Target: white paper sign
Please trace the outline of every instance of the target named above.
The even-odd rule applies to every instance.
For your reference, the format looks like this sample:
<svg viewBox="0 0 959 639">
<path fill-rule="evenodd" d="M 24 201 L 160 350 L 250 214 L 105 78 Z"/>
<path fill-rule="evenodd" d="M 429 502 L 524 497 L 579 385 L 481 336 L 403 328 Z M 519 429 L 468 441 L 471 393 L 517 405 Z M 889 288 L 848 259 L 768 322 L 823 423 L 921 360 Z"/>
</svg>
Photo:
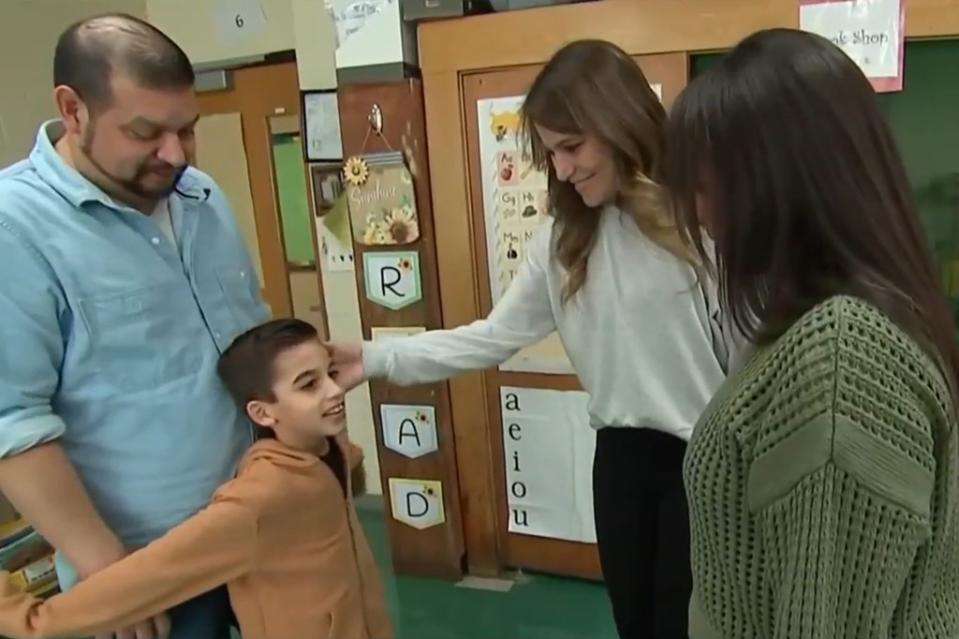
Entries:
<svg viewBox="0 0 959 639">
<path fill-rule="evenodd" d="M 592 459 L 595 447 L 595 434 L 590 427 L 587 409 L 588 397 L 585 392 L 501 387 L 501 402 L 508 510 L 509 532 L 595 544 L 592 495 Z"/>
<path fill-rule="evenodd" d="M 410 458 L 418 458 L 438 450 L 438 441 L 434 406 L 382 404 L 380 410 L 384 444 L 388 448 Z"/>
<path fill-rule="evenodd" d="M 230 45 L 247 38 L 251 38 L 259 35 L 266 30 L 267 22 L 260 0 L 217 0 L 214 9 L 214 16 L 217 32 L 221 41 L 225 44 Z"/>
<path fill-rule="evenodd" d="M 393 478 L 389 478 L 389 484 L 392 515 L 395 519 L 416 529 L 421 530 L 443 524 L 445 520 L 442 485 L 439 481 Z"/>
<path fill-rule="evenodd" d="M 338 107 L 338 99 L 335 91 L 309 92 L 304 95 L 305 123 L 305 130 L 307 157 L 309 161 L 339 160 L 343 157 L 340 122 Z"/>
<path fill-rule="evenodd" d="M 841 48 L 853 61 L 857 63 L 878 91 L 902 90 L 903 31 L 903 14 L 900 0 L 800 0 L 800 28 L 827 38 Z"/>
<path fill-rule="evenodd" d="M 418 253 L 414 251 L 406 252 L 365 252 L 363 256 L 365 286 L 368 299 L 391 310 L 398 310 L 419 301 L 422 296 Z"/>
</svg>

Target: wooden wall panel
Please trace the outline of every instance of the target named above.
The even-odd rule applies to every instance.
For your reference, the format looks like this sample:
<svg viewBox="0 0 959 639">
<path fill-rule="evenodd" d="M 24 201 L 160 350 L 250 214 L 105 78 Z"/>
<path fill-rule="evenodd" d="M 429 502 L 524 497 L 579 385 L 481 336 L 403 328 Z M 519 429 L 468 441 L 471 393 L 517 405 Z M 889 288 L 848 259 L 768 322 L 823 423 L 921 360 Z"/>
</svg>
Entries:
<svg viewBox="0 0 959 639">
<path fill-rule="evenodd" d="M 394 386 L 382 381 L 373 381 L 371 387 L 382 481 L 394 567 L 398 573 L 458 578 L 461 574 L 464 550 L 454 441 L 450 415 L 449 391 L 446 383 L 404 387 Z M 344 157 L 365 153 L 406 150 L 414 173 L 414 184 L 419 220 L 420 237 L 414 244 L 394 247 L 371 248 L 354 243 L 355 265 L 364 335 L 369 340 L 371 327 L 418 326 L 437 328 L 442 326 L 429 174 L 426 152 L 425 122 L 421 84 L 418 79 L 392 83 L 343 86 L 338 89 Z M 364 291 L 363 252 L 381 250 L 416 250 L 420 257 L 422 300 L 397 311 L 389 310 L 368 300 Z M 431 405 L 435 407 L 439 452 L 411 460 L 384 446 L 379 411 L 380 403 Z M 390 513 L 389 482 L 390 477 L 442 480 L 446 523 L 426 530 L 417 530 L 393 519 Z M 369 131 L 368 116 L 374 104 L 378 104 L 383 114 L 385 141 Z"/>
</svg>

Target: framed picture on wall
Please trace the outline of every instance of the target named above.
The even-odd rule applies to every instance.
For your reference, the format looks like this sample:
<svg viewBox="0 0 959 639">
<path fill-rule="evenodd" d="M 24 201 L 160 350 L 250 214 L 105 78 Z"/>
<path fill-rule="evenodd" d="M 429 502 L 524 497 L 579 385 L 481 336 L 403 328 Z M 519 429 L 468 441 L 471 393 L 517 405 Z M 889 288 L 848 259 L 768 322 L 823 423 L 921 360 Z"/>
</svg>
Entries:
<svg viewBox="0 0 959 639">
<path fill-rule="evenodd" d="M 343 155 L 340 128 L 337 94 L 334 88 L 329 90 L 317 90 L 301 91 L 301 112 L 303 120 L 303 135 L 304 157 L 307 162 L 318 162 L 341 161 Z"/>
</svg>

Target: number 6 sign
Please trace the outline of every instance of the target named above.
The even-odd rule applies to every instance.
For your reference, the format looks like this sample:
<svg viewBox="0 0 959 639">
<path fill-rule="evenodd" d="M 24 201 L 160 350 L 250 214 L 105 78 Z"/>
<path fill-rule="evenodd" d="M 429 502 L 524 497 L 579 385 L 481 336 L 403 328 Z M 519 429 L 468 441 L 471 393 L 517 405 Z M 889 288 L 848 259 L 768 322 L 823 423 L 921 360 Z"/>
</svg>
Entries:
<svg viewBox="0 0 959 639">
<path fill-rule="evenodd" d="M 224 44 L 231 45 L 246 38 L 254 37 L 265 31 L 267 24 L 267 19 L 259 0 L 216 0 L 214 18 L 220 39 Z"/>
</svg>

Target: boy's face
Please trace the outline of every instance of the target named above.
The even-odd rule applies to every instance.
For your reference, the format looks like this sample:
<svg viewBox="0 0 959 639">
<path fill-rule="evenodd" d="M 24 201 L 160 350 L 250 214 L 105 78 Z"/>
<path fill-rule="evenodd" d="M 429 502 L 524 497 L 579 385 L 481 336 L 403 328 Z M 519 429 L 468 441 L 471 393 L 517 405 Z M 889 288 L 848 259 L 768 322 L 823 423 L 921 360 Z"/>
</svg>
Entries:
<svg viewBox="0 0 959 639">
<path fill-rule="evenodd" d="M 329 376 L 329 355 L 319 340 L 311 340 L 279 352 L 273 363 L 273 384 L 274 402 L 252 401 L 248 409 L 252 418 L 261 425 L 272 429 L 279 440 L 295 448 L 309 448 L 323 437 L 336 435 L 345 428 L 344 392 Z"/>
</svg>

